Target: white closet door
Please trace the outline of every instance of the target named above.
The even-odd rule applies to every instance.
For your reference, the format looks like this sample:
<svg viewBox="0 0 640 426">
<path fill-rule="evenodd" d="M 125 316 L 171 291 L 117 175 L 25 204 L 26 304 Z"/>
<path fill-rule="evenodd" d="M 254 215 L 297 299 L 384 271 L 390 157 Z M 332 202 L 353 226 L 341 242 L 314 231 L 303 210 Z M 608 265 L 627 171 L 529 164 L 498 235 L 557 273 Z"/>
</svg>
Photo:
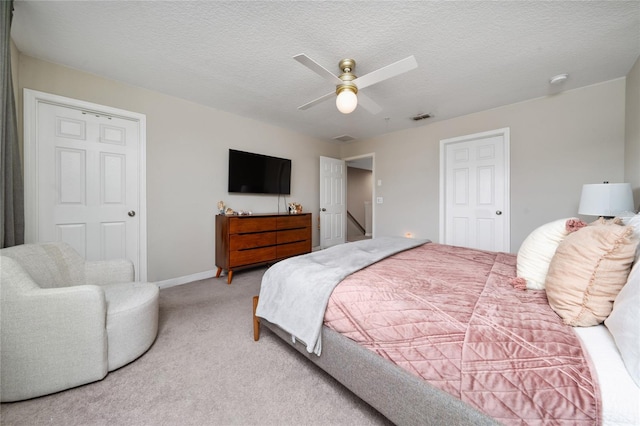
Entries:
<svg viewBox="0 0 640 426">
<path fill-rule="evenodd" d="M 73 106 L 36 100 L 33 104 L 35 111 L 31 118 L 34 131 L 29 136 L 32 141 L 24 148 L 33 151 L 27 154 L 34 162 L 28 170 L 25 163 L 25 174 L 29 176 L 31 192 L 26 198 L 33 201 L 26 204 L 33 219 L 27 235 L 29 242 L 44 241 L 65 241 L 88 260 L 100 260 L 126 258 L 134 263 L 137 279 L 146 279 L 146 243 L 140 239 L 144 234 L 141 230 L 144 214 L 142 196 L 140 189 L 144 179 L 140 170 L 141 142 L 141 132 L 139 120 L 82 109 Z"/>
<path fill-rule="evenodd" d="M 509 251 L 510 247 L 508 142 L 509 138 L 508 128 L 496 131 L 477 134 L 441 141 L 441 243 L 493 251 Z"/>
</svg>

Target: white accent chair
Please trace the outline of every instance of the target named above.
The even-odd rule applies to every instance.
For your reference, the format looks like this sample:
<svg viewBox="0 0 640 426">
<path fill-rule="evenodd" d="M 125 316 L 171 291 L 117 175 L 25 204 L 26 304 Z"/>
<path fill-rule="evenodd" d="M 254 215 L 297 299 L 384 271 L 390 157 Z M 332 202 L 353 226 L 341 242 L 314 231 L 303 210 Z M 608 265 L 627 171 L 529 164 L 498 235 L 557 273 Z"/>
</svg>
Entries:
<svg viewBox="0 0 640 426">
<path fill-rule="evenodd" d="M 18 246 L 0 250 L 0 398 L 2 402 L 23 400 L 56 392 L 103 379 L 108 373 L 136 359 L 149 349 L 157 336 L 159 288 L 154 284 L 134 282 L 133 263 L 124 260 L 102 261 L 86 261 L 66 243 L 39 243 Z"/>
</svg>

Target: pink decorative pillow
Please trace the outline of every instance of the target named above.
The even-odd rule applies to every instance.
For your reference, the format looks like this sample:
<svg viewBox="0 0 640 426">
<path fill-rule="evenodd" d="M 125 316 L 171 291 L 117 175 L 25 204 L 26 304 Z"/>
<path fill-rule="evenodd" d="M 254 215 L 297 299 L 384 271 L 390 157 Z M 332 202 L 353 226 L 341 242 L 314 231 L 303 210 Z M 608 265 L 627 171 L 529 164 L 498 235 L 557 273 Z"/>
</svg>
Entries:
<svg viewBox="0 0 640 426">
<path fill-rule="evenodd" d="M 604 217 L 600 217 L 588 225 L 622 225 L 623 223 L 622 218 L 618 217 L 612 217 L 614 218 L 605 219 Z"/>
<path fill-rule="evenodd" d="M 608 224 L 596 223 L 567 235 L 559 245 L 550 263 L 545 285 L 549 304 L 568 326 L 590 326 L 602 323 L 610 314 L 616 296 L 626 282 L 634 257 L 638 242 L 633 236 L 633 231 L 631 227 Z"/>
</svg>

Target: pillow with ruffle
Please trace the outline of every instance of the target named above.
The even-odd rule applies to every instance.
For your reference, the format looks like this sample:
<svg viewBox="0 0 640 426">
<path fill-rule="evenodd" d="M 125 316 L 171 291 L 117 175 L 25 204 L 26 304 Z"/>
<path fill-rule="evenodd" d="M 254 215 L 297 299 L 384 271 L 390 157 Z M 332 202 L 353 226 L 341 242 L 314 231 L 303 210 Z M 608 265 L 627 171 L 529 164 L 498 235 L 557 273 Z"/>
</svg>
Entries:
<svg viewBox="0 0 640 426">
<path fill-rule="evenodd" d="M 622 218 L 618 217 L 614 217 L 610 218 L 599 217 L 599 218 L 588 224 L 591 225 L 623 225 L 623 221 Z"/>
<path fill-rule="evenodd" d="M 545 285 L 548 301 L 553 310 L 561 317 L 566 324 L 574 326 L 590 326 L 602 323 L 610 314 L 616 297 L 627 280 L 638 242 L 633 235 L 633 229 L 627 226 L 604 224 L 597 224 L 587 226 L 566 236 L 559 245 L 550 263 Z"/>
<path fill-rule="evenodd" d="M 614 301 L 612 312 L 605 321 L 605 325 L 610 331 L 619 350 L 626 368 L 634 381 L 640 388 L 640 264 L 636 263 L 633 267 L 629 275 L 627 282 L 621 290 Z"/>
<path fill-rule="evenodd" d="M 587 224 L 576 218 L 565 218 L 548 223 L 539 227 L 530 233 L 521 246 L 517 254 L 517 278 L 511 281 L 516 288 L 524 289 L 539 290 L 544 290 L 547 272 L 551 261 L 559 244 L 569 233 L 578 229 Z"/>
</svg>

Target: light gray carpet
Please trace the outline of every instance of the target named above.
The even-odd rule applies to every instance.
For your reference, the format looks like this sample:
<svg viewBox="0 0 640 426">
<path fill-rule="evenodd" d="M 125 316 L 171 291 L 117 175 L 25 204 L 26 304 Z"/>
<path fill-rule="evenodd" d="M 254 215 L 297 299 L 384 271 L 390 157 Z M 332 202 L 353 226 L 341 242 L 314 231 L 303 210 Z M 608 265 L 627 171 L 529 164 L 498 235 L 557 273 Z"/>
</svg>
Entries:
<svg viewBox="0 0 640 426">
<path fill-rule="evenodd" d="M 132 363 L 108 374 L 104 380 L 55 394 L 16 403 L 5 403 L 0 406 L 0 421 L 2 425 L 291 425 L 385 425 L 390 423 L 378 413 L 279 339 L 266 328 L 258 342 L 253 341 L 252 318 L 252 296 L 257 295 L 264 268 L 236 272 L 231 285 L 226 285 L 226 278 L 205 280 L 160 290 L 160 324 L 158 337 L 148 352 Z"/>
</svg>

